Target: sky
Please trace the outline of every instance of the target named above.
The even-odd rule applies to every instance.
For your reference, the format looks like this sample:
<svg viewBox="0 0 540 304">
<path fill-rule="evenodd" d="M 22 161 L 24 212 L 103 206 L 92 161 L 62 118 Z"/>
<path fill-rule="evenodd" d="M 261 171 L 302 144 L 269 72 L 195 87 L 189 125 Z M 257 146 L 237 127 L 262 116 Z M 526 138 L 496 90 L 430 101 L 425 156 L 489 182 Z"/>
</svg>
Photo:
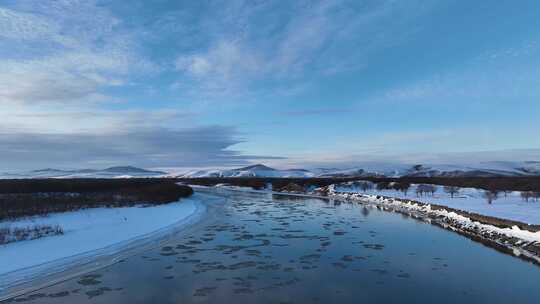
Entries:
<svg viewBox="0 0 540 304">
<path fill-rule="evenodd" d="M 346 166 L 362 160 L 414 162 L 429 161 L 447 162 L 475 154 L 473 159 L 540 160 L 540 1 L 427 1 L 401 0 L 265 1 L 261 0 L 185 1 L 0 0 L 0 169 L 73 168 L 131 165 L 152 168 L 177 167 L 182 168 L 238 166 L 258 162 L 284 167 L 319 165 Z"/>
</svg>

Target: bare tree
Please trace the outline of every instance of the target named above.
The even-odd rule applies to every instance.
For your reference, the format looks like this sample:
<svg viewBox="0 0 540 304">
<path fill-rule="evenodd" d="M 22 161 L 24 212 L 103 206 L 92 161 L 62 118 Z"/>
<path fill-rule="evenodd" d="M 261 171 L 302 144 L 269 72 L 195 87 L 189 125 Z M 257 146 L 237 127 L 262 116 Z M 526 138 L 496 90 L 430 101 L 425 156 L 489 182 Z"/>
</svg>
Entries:
<svg viewBox="0 0 540 304">
<path fill-rule="evenodd" d="M 423 195 L 425 191 L 424 186 L 426 185 L 421 184 L 419 185 L 417 185 L 416 190 L 416 194 L 419 198 L 419 196 L 423 196 Z"/>
<path fill-rule="evenodd" d="M 533 196 L 533 192 L 531 191 L 522 191 L 520 194 L 521 197 L 524 201 L 529 202 L 529 201 Z"/>
<path fill-rule="evenodd" d="M 540 198 L 540 191 L 535 191 L 533 192 L 532 193 L 533 198 L 534 196 L 535 201 L 538 201 Z"/>
<path fill-rule="evenodd" d="M 417 186 L 416 191 L 417 196 L 422 196 L 425 194 L 431 194 L 432 197 L 437 190 L 437 187 L 433 185 L 427 184 L 421 184 Z"/>
<path fill-rule="evenodd" d="M 483 197 L 487 200 L 488 204 L 492 204 L 493 201 L 497 199 L 498 199 L 499 193 L 499 191 L 497 190 L 487 190 L 483 192 Z"/>
<path fill-rule="evenodd" d="M 388 182 L 378 182 L 376 185 L 376 189 L 380 191 L 383 190 L 391 189 L 390 188 L 390 186 Z"/>
<path fill-rule="evenodd" d="M 427 192 L 431 194 L 431 196 L 434 196 L 434 194 L 437 190 L 437 187 L 434 185 L 427 185 L 427 189 L 426 187 Z"/>
<path fill-rule="evenodd" d="M 369 190 L 373 189 L 373 183 L 368 181 L 360 181 L 358 185 L 363 192 L 367 192 Z"/>
<path fill-rule="evenodd" d="M 392 188 L 397 191 L 403 192 L 405 196 L 406 196 L 408 192 L 411 185 L 407 182 L 397 182 L 392 185 Z"/>
<path fill-rule="evenodd" d="M 451 198 L 454 198 L 455 195 L 459 193 L 460 189 L 459 187 L 455 186 L 445 186 L 444 189 L 445 192 L 449 194 L 450 194 Z"/>
</svg>

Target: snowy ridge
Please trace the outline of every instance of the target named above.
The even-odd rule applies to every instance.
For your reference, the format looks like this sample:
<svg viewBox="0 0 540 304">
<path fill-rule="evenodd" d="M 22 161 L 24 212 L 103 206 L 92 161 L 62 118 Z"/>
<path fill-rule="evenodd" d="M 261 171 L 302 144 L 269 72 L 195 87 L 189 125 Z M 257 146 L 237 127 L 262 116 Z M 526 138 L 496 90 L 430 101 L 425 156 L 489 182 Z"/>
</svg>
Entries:
<svg viewBox="0 0 540 304">
<path fill-rule="evenodd" d="M 157 171 L 153 171 L 130 166 L 118 166 L 102 169 L 88 169 L 64 170 L 49 168 L 19 173 L 5 173 L 0 175 L 0 178 L 121 178 L 144 177 L 159 177 L 166 176 L 167 172 Z"/>
<path fill-rule="evenodd" d="M 234 169 L 214 170 L 199 170 L 188 172 L 177 177 L 187 178 L 210 177 L 313 177 L 316 175 L 308 170 L 300 169 L 296 169 L 280 170 L 276 169 L 260 164 L 249 166 L 241 168 Z"/>
<path fill-rule="evenodd" d="M 183 178 L 218 177 L 481 177 L 504 176 L 529 176 L 540 175 L 540 161 L 528 161 L 524 162 L 486 162 L 475 165 L 447 165 L 441 164 L 433 165 L 419 164 L 415 165 L 384 163 L 367 163 L 359 167 L 342 169 L 338 168 L 316 168 L 311 170 L 301 169 L 295 169 L 281 170 L 258 164 L 246 167 L 234 169 L 221 169 L 199 170 L 191 171 L 177 176 Z"/>
<path fill-rule="evenodd" d="M 459 177 L 482 176 L 486 177 L 495 176 L 521 176 L 540 175 L 540 162 L 533 161 L 521 162 L 504 162 L 487 162 L 474 165 L 416 165 L 401 173 L 402 176 L 423 177 L 435 177 L 439 176 L 446 177 Z"/>
<path fill-rule="evenodd" d="M 505 176 L 540 176 L 540 161 L 525 161 L 519 162 L 497 161 L 480 163 L 473 165 L 418 164 L 380 163 L 367 163 L 351 168 L 324 168 L 304 169 L 300 168 L 288 169 L 277 169 L 261 164 L 257 164 L 235 169 L 214 169 L 194 170 L 180 174 L 148 170 L 130 166 L 120 166 L 103 169 L 89 169 L 63 170 L 49 168 L 20 173 L 6 173 L 0 174 L 0 178 L 121 178 L 144 177 L 168 177 L 191 178 L 213 177 L 217 178 L 224 177 L 264 177 L 287 178 L 332 177 L 482 177 Z"/>
</svg>

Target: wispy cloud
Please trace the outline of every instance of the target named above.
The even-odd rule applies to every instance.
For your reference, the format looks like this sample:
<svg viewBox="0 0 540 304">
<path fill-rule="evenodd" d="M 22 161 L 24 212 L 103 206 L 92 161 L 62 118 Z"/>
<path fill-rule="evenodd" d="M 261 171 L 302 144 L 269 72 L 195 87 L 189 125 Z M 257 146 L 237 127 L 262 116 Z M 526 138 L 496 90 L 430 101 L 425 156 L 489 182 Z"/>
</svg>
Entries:
<svg viewBox="0 0 540 304">
<path fill-rule="evenodd" d="M 245 141 L 242 133 L 232 126 L 213 125 L 209 126 L 198 126 L 192 122 L 197 114 L 170 109 L 152 110 L 101 110 L 91 106 L 60 107 L 60 110 L 51 109 L 51 105 L 58 107 L 59 103 L 35 104 L 21 104 L 15 103 L 10 105 L 10 111 L 0 111 L 0 167 L 7 169 L 16 169 L 58 166 L 75 168 L 127 164 L 148 167 L 166 166 L 173 167 L 196 167 L 242 165 L 256 159 L 275 159 L 271 156 L 251 155 L 234 150 L 234 146 Z"/>
<path fill-rule="evenodd" d="M 484 102 L 491 99 L 502 100 L 518 100 L 540 98 L 540 72 L 534 63 L 540 61 L 540 44 L 534 41 L 529 41 L 521 45 L 491 50 L 483 53 L 449 70 L 445 70 L 408 83 L 402 83 L 398 86 L 374 97 L 376 102 L 383 100 L 394 102 L 410 101 L 431 102 L 446 102 L 453 99 L 476 101 Z M 519 57 L 519 62 L 514 60 Z"/>
<path fill-rule="evenodd" d="M 351 109 L 350 108 L 338 107 L 326 107 L 324 108 L 312 108 L 306 109 L 290 110 L 279 112 L 278 114 L 287 116 L 300 117 L 306 116 L 323 115 L 341 114 L 350 113 Z"/>
<path fill-rule="evenodd" d="M 181 55 L 176 59 L 175 64 L 176 69 L 187 74 L 194 81 L 198 84 L 197 92 L 203 95 L 218 94 L 221 96 L 236 93 L 240 85 L 244 84 L 248 81 L 252 81 L 262 74 L 267 72 L 267 63 L 253 51 L 247 50 L 243 46 L 238 43 L 229 41 L 220 41 L 211 49 L 204 53 L 198 53 L 191 55 Z"/>
<path fill-rule="evenodd" d="M 11 47 L 2 49 L 0 56 L 0 102 L 21 102 L 32 103 L 46 101 L 56 101 L 73 102 L 95 100 L 103 95 L 103 88 L 125 84 L 128 73 L 152 70 L 153 64 L 137 55 L 135 42 L 130 34 L 116 29 L 121 22 L 107 11 L 91 1 L 80 2 L 74 1 L 55 2 L 35 1 L 13 3 L 13 7 L 0 8 L 0 42 Z"/>
<path fill-rule="evenodd" d="M 305 155 L 298 157 L 292 156 L 283 160 L 271 160 L 267 163 L 274 166 L 296 168 L 296 167 L 307 168 L 362 168 L 368 170 L 379 170 L 383 169 L 392 170 L 407 169 L 416 164 L 433 165 L 453 165 L 478 167 L 485 163 L 506 162 L 515 162 L 540 161 L 540 149 L 513 149 L 509 150 L 485 150 L 462 152 L 418 153 L 394 153 L 387 151 L 366 151 L 359 153 L 348 154 L 346 153 L 317 153 Z"/>
<path fill-rule="evenodd" d="M 150 111 L 139 109 L 115 110 L 103 110 L 93 106 L 72 105 L 68 107 L 58 103 L 36 104 L 22 104 L 12 103 L 6 104 L 10 111 L 0 111 L 0 130 L 9 130 L 15 132 L 69 134 L 76 133 L 108 133 L 133 127 L 148 128 L 154 127 L 165 128 L 171 128 L 175 126 L 193 125 L 193 120 L 197 114 L 190 112 L 167 109 L 158 109 Z"/>
<path fill-rule="evenodd" d="M 181 163 L 182 153 L 191 164 L 202 164 L 205 156 L 212 163 L 218 160 L 234 163 L 256 158 L 231 149 L 238 147 L 253 151 L 270 151 L 282 155 L 316 149 L 327 155 L 423 151 L 531 147 L 538 129 L 534 122 L 540 96 L 540 51 L 534 17 L 526 6 L 516 9 L 516 16 L 507 16 L 511 22 L 484 26 L 490 17 L 481 5 L 468 5 L 447 1 L 398 0 L 364 1 L 345 0 L 253 1 L 244 0 L 172 1 L 164 5 L 146 1 L 43 0 L 9 1 L 0 2 L 0 146 L 11 147 L 9 157 L 19 158 L 14 151 L 23 151 L 30 158 L 30 148 L 42 151 L 32 155 L 36 162 L 43 160 L 64 161 L 53 156 L 53 150 L 73 152 L 77 161 L 107 162 L 129 157 L 144 164 L 157 164 L 159 158 L 168 165 Z M 285 116 L 297 132 L 264 126 L 265 114 Z M 200 136 L 214 135 L 207 145 L 190 139 L 189 134 Z M 321 148 L 319 134 L 324 134 L 333 144 Z M 491 5 L 503 17 L 507 3 Z M 257 142 L 266 149 L 260 150 L 250 143 L 237 144 L 244 141 Z M 454 16 L 467 14 L 456 26 Z M 165 139 L 187 145 L 182 147 L 166 143 Z M 96 152 L 93 158 L 77 146 Z M 140 158 L 128 151 L 142 151 Z M 238 132 L 249 130 L 245 138 Z M 261 144 L 263 140 L 273 142 L 267 146 Z"/>
<path fill-rule="evenodd" d="M 201 16 L 199 22 L 190 27 L 207 30 L 207 42 L 188 52 L 177 55 L 174 66 L 185 75 L 177 80 L 176 88 L 197 87 L 190 92 L 202 94 L 206 98 L 213 94 L 220 98 L 244 96 L 254 92 L 264 94 L 266 90 L 272 91 L 285 84 L 288 88 L 305 87 L 309 80 L 363 68 L 371 56 L 379 50 L 405 41 L 414 29 L 402 26 L 416 16 L 425 13 L 430 6 L 421 4 L 414 1 L 405 5 L 395 1 L 381 1 L 376 3 L 356 5 L 342 1 L 309 1 L 268 3 L 262 4 L 245 1 L 237 1 L 222 10 Z"/>
<path fill-rule="evenodd" d="M 261 156 L 246 155 L 231 148 L 243 141 L 239 132 L 232 126 L 198 126 L 192 122 L 196 116 L 191 112 L 165 108 L 141 109 L 127 105 L 127 109 L 113 110 L 107 107 L 118 100 L 107 93 L 109 88 L 130 86 L 135 76 L 159 71 L 158 65 L 139 53 L 141 40 L 139 34 L 126 28 L 121 20 L 115 16 L 105 7 L 93 1 L 29 1 L 12 3 L 5 7 L 0 7 L 0 42 L 4 47 L 0 51 L 0 130 L 0 165 L 5 168 L 37 167 L 54 165 L 77 167 L 124 163 L 145 166 L 199 166 L 244 164 Z M 234 44 L 224 44 L 204 56 L 187 56 L 184 63 L 177 59 L 176 68 L 188 72 L 201 79 L 212 77 L 217 86 L 237 77 L 239 68 L 243 74 L 252 70 L 256 60 L 249 61 Z"/>
</svg>

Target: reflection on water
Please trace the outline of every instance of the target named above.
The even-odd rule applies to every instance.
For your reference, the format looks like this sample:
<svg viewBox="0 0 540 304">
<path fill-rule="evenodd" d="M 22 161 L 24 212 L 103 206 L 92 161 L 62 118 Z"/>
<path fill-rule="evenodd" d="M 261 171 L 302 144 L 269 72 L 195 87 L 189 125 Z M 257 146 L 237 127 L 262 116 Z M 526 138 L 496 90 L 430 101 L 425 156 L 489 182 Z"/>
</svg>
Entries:
<svg viewBox="0 0 540 304">
<path fill-rule="evenodd" d="M 213 215 L 185 233 L 181 233 L 165 246 L 132 257 L 110 267 L 10 301 L 40 303 L 308 303 L 420 303 L 473 303 L 536 303 L 540 296 L 540 268 L 482 246 L 450 232 L 395 214 L 356 204 L 276 195 L 231 193 L 226 196 L 212 196 L 197 194 L 206 200 Z"/>
</svg>

